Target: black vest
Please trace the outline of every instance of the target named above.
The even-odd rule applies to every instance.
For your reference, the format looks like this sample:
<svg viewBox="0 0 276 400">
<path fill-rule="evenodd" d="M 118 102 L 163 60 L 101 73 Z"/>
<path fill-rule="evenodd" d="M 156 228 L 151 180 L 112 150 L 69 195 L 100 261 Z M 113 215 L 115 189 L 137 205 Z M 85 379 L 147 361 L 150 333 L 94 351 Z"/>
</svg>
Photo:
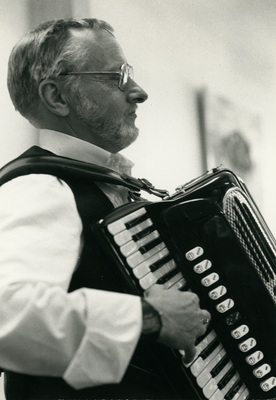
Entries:
<svg viewBox="0 0 276 400">
<path fill-rule="evenodd" d="M 173 388 L 165 381 L 162 369 L 152 352 L 152 344 L 144 343 L 140 341 L 129 367 L 121 383 L 101 386 L 79 390 L 75 390 L 71 387 L 61 378 L 41 377 L 20 374 L 8 371 L 5 372 L 5 391 L 7 400 L 21 400 L 30 399 L 34 400 L 47 399 L 51 400 L 58 399 L 143 399 L 172 399 L 177 398 Z M 71 281 L 69 291 L 84 287 L 106 290 L 118 291 L 104 270 L 98 249 L 92 240 L 90 225 L 104 216 L 113 209 L 112 204 L 95 183 L 69 178 L 65 180 L 74 194 L 77 206 L 83 225 L 84 247 L 78 269 L 74 274 Z M 38 155 L 48 153 L 37 147 L 33 147 L 21 156 Z"/>
</svg>

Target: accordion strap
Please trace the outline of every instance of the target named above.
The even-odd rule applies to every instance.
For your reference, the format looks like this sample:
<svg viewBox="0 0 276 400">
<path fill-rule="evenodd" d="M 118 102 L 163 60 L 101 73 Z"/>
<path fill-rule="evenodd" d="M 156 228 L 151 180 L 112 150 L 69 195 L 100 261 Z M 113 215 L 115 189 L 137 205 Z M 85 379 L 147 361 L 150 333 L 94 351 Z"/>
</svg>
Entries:
<svg viewBox="0 0 276 400">
<path fill-rule="evenodd" d="M 59 157 L 48 155 L 40 155 L 38 156 L 27 156 L 13 160 L 4 166 L 0 171 L 0 185 L 1 185 L 19 176 L 27 175 L 32 173 L 39 174 L 51 174 L 61 178 L 72 178 L 90 180 L 109 183 L 119 185 L 126 187 L 132 191 L 139 192 L 142 190 L 162 198 L 166 197 L 169 193 L 165 190 L 155 188 L 148 180 L 144 179 L 134 178 L 126 174 L 120 174 L 110 169 L 93 164 L 83 162 L 64 157 Z"/>
</svg>

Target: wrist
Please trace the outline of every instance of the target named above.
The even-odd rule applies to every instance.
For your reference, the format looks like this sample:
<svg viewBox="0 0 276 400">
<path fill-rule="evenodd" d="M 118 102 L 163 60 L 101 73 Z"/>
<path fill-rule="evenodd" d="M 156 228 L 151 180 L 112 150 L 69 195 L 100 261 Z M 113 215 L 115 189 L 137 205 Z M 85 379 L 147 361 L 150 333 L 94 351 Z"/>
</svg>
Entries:
<svg viewBox="0 0 276 400">
<path fill-rule="evenodd" d="M 156 310 L 152 305 L 143 298 L 141 298 L 142 308 L 142 325 L 141 338 L 142 340 L 153 341 L 157 339 L 160 333 L 162 326 L 162 324 L 161 313 Z"/>
</svg>

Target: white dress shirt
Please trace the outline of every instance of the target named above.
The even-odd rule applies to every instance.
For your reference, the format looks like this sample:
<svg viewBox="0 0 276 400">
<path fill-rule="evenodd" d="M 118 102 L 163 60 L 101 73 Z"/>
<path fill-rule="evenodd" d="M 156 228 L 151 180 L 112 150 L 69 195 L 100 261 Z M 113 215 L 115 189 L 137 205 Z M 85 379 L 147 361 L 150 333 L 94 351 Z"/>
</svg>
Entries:
<svg viewBox="0 0 276 400">
<path fill-rule="evenodd" d="M 32 174 L 16 178 L 0 187 L 0 367 L 25 374 L 63 377 L 68 384 L 77 389 L 104 384 L 120 382 L 134 351 L 141 331 L 142 321 L 141 301 L 139 297 L 128 295 L 84 288 L 68 293 L 67 290 L 73 273 L 77 266 L 82 246 L 81 238 L 82 226 L 72 191 L 66 183 L 50 175 Z M 122 156 L 113 155 L 95 146 L 59 132 L 41 130 L 39 146 L 56 154 L 108 167 L 128 173 L 131 163 Z M 126 198 L 126 189 L 114 190 L 114 186 L 107 184 L 98 184 L 115 206 L 122 204 Z"/>
</svg>

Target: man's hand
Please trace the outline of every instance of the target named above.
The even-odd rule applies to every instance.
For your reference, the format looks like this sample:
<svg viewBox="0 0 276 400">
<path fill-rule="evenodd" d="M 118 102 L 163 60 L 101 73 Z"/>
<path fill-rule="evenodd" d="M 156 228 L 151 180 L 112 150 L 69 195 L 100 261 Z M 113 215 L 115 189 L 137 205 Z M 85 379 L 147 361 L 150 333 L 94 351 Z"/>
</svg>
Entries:
<svg viewBox="0 0 276 400">
<path fill-rule="evenodd" d="M 191 362 L 196 354 L 195 343 L 196 338 L 204 334 L 207 328 L 208 322 L 211 317 L 208 311 L 204 310 L 199 307 L 199 299 L 196 294 L 189 292 L 182 292 L 176 289 L 165 290 L 162 285 L 156 285 L 144 293 L 146 299 L 156 310 L 160 312 L 162 321 L 162 327 L 157 341 L 164 344 L 169 347 L 185 350 L 184 362 L 187 363 Z"/>
</svg>

